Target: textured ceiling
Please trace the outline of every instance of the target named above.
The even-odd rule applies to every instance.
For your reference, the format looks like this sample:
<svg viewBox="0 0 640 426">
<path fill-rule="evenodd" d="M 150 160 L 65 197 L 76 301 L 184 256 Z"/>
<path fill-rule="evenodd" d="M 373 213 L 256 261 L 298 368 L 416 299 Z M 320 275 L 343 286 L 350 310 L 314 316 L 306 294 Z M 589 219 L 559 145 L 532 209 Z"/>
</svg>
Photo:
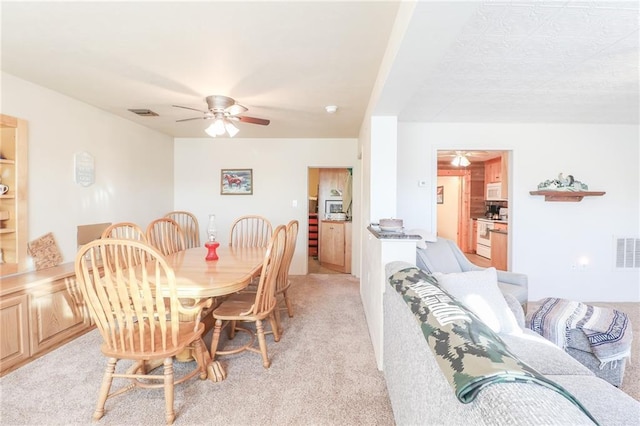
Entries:
<svg viewBox="0 0 640 426">
<path fill-rule="evenodd" d="M 241 123 L 239 137 L 357 137 L 400 3 L 376 1 L 360 2 L 247 2 L 1 2 L 2 70 L 176 137 L 203 137 L 204 119 L 178 124 L 175 120 L 199 115 L 170 106 L 174 104 L 205 109 L 204 97 L 215 94 L 231 96 L 250 109 L 245 115 L 271 119 L 269 127 Z M 638 123 L 638 31 L 639 17 L 638 2 L 574 1 L 485 2 L 425 1 L 417 3 L 374 109 L 375 113 L 399 115 L 400 121 Z M 148 108 L 158 113 L 159 117 L 144 118 L 133 115 L 128 108 Z M 337 114 L 329 115 L 323 109 L 328 103 L 340 106 Z"/>
</svg>

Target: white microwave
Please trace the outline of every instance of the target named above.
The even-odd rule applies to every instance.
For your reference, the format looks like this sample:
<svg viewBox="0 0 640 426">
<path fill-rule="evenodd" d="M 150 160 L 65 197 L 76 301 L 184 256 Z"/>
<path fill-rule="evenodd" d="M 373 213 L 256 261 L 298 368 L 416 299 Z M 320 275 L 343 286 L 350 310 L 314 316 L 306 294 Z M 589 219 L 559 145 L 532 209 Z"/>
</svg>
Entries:
<svg viewBox="0 0 640 426">
<path fill-rule="evenodd" d="M 486 187 L 486 195 L 485 200 L 506 200 L 506 194 L 502 194 L 502 183 L 489 183 Z"/>
</svg>

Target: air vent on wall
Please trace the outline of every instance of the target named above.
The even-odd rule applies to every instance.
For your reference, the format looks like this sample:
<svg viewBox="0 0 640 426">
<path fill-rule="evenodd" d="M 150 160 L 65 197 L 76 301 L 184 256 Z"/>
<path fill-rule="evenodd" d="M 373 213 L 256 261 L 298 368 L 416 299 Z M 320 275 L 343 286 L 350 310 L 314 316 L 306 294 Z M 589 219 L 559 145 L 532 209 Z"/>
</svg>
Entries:
<svg viewBox="0 0 640 426">
<path fill-rule="evenodd" d="M 615 268 L 640 268 L 640 238 L 618 238 L 616 237 L 614 241 L 615 245 Z"/>
<path fill-rule="evenodd" d="M 158 115 L 158 114 L 148 109 L 127 109 L 130 111 L 140 116 L 147 117 L 159 116 Z"/>
</svg>

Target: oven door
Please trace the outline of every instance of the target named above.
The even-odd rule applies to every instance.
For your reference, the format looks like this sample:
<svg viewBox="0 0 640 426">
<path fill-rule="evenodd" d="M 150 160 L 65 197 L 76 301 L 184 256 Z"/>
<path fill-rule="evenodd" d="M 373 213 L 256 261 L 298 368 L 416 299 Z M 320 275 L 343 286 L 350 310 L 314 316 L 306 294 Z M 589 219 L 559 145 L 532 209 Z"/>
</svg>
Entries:
<svg viewBox="0 0 640 426">
<path fill-rule="evenodd" d="M 495 224 L 493 222 L 478 220 L 477 223 L 477 244 L 490 248 L 491 244 L 490 232 L 489 231 L 494 228 Z"/>
</svg>

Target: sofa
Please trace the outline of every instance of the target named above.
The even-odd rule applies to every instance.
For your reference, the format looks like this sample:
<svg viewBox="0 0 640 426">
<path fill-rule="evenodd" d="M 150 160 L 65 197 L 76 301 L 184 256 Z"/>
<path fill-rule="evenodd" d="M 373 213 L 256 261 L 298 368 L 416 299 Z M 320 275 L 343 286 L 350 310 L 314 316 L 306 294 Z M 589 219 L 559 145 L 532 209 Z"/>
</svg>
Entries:
<svg viewBox="0 0 640 426">
<path fill-rule="evenodd" d="M 387 281 L 383 297 L 384 321 L 383 369 L 396 423 L 400 425 L 494 425 L 502 424 L 517 425 L 577 425 L 598 423 L 602 425 L 625 425 L 636 424 L 640 418 L 640 403 L 615 387 L 598 377 L 564 351 L 533 332 L 524 328 L 524 315 L 521 305 L 509 294 L 499 303 L 490 297 L 485 300 L 491 302 L 490 308 L 502 312 L 505 305 L 509 308 L 509 324 L 494 334 L 517 359 L 539 373 L 544 379 L 557 384 L 578 402 L 574 401 L 550 387 L 537 384 L 514 381 L 498 382 L 482 387 L 473 400 L 462 403 L 456 394 L 435 352 L 425 338 L 425 326 L 421 325 L 405 298 L 392 286 L 394 278 L 406 271 L 421 271 L 415 265 L 404 262 L 393 262 L 386 265 Z M 451 278 L 462 276 L 471 281 L 479 271 L 467 273 L 439 275 L 438 282 Z M 460 300 L 470 300 L 457 287 L 455 296 L 449 293 L 452 300 L 460 306 L 468 306 Z M 483 318 L 471 313 L 474 320 L 485 327 Z M 483 281 L 477 286 L 486 286 Z M 470 294 L 477 292 L 466 290 Z"/>
</svg>

